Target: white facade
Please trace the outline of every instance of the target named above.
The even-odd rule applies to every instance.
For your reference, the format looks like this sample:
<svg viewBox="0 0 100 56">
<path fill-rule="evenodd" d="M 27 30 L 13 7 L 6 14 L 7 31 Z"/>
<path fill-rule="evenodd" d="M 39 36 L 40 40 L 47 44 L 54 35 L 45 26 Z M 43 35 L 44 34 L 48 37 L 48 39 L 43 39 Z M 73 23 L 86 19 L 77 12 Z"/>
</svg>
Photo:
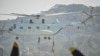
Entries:
<svg viewBox="0 0 100 56">
<path fill-rule="evenodd" d="M 68 27 L 72 25 L 68 24 L 67 25 L 67 29 L 64 29 L 60 30 L 61 28 L 66 26 L 66 24 L 60 23 L 57 22 L 56 19 L 52 19 L 44 18 L 37 19 L 36 17 L 19 17 L 15 20 L 11 21 L 6 21 L 5 24 L 4 28 L 2 28 L 4 24 L 5 23 L 1 24 L 1 28 L 0 29 L 5 31 L 2 32 L 4 33 L 0 33 L 0 56 L 11 56 L 12 48 L 13 48 L 13 44 L 16 42 L 18 44 L 19 52 L 19 56 L 54 56 L 52 55 L 59 56 L 72 56 L 72 54 L 67 50 L 71 47 L 74 47 L 80 50 L 81 50 L 82 53 L 86 56 L 99 56 L 100 51 L 99 46 L 100 48 L 99 39 L 100 41 L 99 35 L 100 37 L 99 33 L 87 32 L 88 31 L 84 30 L 88 28 L 83 27 L 86 28 L 82 30 L 76 28 L 72 26 L 73 27 Z M 54 39 L 55 44 L 53 48 L 54 48 L 54 54 L 52 51 L 53 41 Z M 55 36 L 54 34 L 57 32 L 57 33 Z M 42 33 L 41 31 L 42 29 Z M 39 39 L 40 37 L 40 41 Z"/>
</svg>

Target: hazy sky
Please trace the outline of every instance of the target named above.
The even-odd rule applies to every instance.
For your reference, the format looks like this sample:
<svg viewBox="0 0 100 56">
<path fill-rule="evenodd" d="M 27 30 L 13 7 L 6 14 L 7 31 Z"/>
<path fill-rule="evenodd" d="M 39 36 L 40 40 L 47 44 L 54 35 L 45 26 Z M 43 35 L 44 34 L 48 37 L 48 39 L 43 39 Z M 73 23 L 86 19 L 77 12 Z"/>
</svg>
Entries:
<svg viewBox="0 0 100 56">
<path fill-rule="evenodd" d="M 56 4 L 67 4 L 65 5 L 72 4 L 84 4 L 88 6 L 100 6 L 100 0 L 0 0 L 0 14 L 3 13 L 20 13 L 31 14 L 35 14 L 41 12 L 39 11 L 44 11 L 49 9 Z M 8 16 L 0 16 L 0 19 L 7 19 L 5 18 L 3 17 L 10 17 Z"/>
</svg>

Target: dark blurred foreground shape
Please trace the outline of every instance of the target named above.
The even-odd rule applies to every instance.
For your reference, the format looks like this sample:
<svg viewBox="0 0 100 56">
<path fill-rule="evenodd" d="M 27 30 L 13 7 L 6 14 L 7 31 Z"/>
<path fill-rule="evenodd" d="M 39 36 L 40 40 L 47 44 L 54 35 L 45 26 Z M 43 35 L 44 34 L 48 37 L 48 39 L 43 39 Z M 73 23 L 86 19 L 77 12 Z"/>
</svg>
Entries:
<svg viewBox="0 0 100 56">
<path fill-rule="evenodd" d="M 18 45 L 15 41 L 12 49 L 11 56 L 19 56 L 19 52 Z"/>
<path fill-rule="evenodd" d="M 75 48 L 71 47 L 70 49 L 69 47 L 69 51 L 72 53 L 73 56 L 84 56 L 80 51 Z"/>
</svg>

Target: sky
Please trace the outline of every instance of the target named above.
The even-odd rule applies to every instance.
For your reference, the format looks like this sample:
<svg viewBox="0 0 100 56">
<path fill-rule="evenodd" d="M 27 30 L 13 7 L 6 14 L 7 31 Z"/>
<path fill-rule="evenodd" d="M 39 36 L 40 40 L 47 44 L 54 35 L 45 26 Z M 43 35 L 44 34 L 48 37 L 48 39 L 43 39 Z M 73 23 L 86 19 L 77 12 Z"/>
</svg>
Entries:
<svg viewBox="0 0 100 56">
<path fill-rule="evenodd" d="M 65 5 L 72 4 L 84 4 L 88 6 L 100 6 L 100 0 L 0 0 L 0 14 L 7 13 L 5 14 L 14 13 L 28 14 L 36 14 L 41 12 L 42 11 L 46 11 L 56 4 L 67 4 Z M 8 15 L 4 16 L 5 15 L 1 16 L 0 15 L 0 20 L 4 20 L 12 17 L 13 18 L 12 16 L 6 16 Z"/>
</svg>

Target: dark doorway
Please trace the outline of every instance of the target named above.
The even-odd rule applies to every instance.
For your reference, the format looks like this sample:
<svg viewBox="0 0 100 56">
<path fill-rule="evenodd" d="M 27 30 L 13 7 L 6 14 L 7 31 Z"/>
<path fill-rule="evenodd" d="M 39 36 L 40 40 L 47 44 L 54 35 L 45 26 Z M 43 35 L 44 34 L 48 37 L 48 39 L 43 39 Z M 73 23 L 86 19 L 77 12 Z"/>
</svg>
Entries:
<svg viewBox="0 0 100 56">
<path fill-rule="evenodd" d="M 11 56 L 19 56 L 19 51 L 18 44 L 15 42 L 14 41 L 13 47 L 11 52 Z"/>
</svg>

